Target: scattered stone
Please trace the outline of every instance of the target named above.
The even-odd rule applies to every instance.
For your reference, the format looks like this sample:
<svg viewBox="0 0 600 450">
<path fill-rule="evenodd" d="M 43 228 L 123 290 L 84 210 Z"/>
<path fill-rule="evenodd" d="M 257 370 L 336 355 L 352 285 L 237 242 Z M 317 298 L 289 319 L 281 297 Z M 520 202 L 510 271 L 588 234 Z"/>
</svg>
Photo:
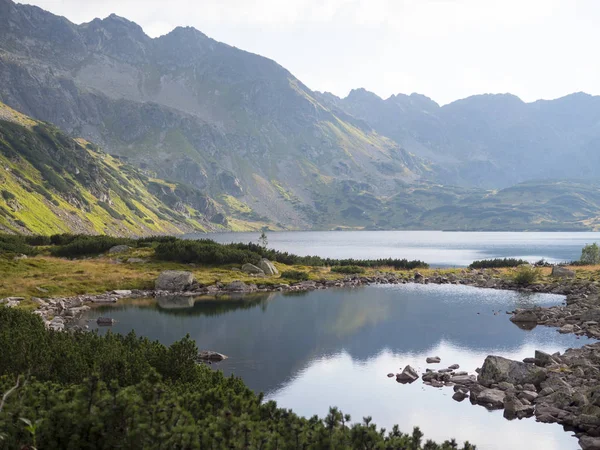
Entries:
<svg viewBox="0 0 600 450">
<path fill-rule="evenodd" d="M 226 355 L 217 352 L 211 351 L 200 351 L 197 356 L 197 360 L 204 361 L 210 361 L 217 362 L 222 361 L 228 358 Z"/>
<path fill-rule="evenodd" d="M 459 390 L 455 392 L 452 397 L 455 401 L 461 402 L 466 398 L 468 397 L 468 393 L 462 390 Z"/>
<path fill-rule="evenodd" d="M 126 245 L 118 245 L 110 248 L 108 251 L 109 254 L 116 254 L 128 252 L 130 249 L 130 247 Z"/>
<path fill-rule="evenodd" d="M 395 376 L 394 373 L 388 373 L 387 376 L 389 378 L 391 378 Z"/>
<path fill-rule="evenodd" d="M 563 278 L 563 277 L 568 278 L 575 278 L 576 275 L 575 272 L 564 267 L 558 266 L 554 266 L 552 269 L 551 275 L 552 277 Z"/>
<path fill-rule="evenodd" d="M 397 374 L 396 376 L 396 380 L 401 383 L 405 384 L 408 383 L 412 383 L 418 379 L 419 379 L 419 377 L 415 369 L 413 368 L 409 365 L 407 365 L 403 370 L 402 372 Z"/>
<path fill-rule="evenodd" d="M 460 368 L 461 367 L 457 364 L 455 364 L 448 366 L 448 369 L 452 370 L 456 370 Z"/>
<path fill-rule="evenodd" d="M 123 297 L 129 296 L 133 293 L 132 292 L 131 290 L 115 290 L 111 291 L 112 294 L 117 295 Z"/>
<path fill-rule="evenodd" d="M 100 326 L 111 326 L 115 323 L 114 319 L 106 317 L 98 317 L 96 321 L 96 323 Z"/>
<path fill-rule="evenodd" d="M 439 363 L 441 362 L 441 358 L 437 356 L 433 356 L 435 357 L 427 357 L 426 359 L 426 363 L 431 364 L 435 363 Z"/>
<path fill-rule="evenodd" d="M 179 292 L 184 291 L 191 287 L 194 281 L 194 276 L 191 272 L 170 270 L 161 272 L 155 284 L 155 289 L 164 291 Z"/>
<path fill-rule="evenodd" d="M 506 394 L 504 391 L 497 389 L 485 389 L 476 395 L 476 403 L 480 404 L 484 406 L 489 409 L 500 409 L 504 407 L 504 399 Z"/>
<path fill-rule="evenodd" d="M 538 319 L 536 313 L 530 310 L 520 310 L 515 313 L 510 319 L 513 323 L 536 323 L 537 325 Z"/>
</svg>

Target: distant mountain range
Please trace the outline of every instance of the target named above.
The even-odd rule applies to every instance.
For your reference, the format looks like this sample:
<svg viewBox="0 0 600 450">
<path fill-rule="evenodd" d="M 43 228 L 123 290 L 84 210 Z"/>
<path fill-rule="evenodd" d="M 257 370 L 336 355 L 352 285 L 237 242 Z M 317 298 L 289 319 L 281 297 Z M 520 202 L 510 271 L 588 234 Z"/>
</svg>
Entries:
<svg viewBox="0 0 600 450">
<path fill-rule="evenodd" d="M 189 189 L 212 205 L 211 211 L 196 210 L 205 229 L 242 229 L 266 226 L 275 229 L 383 228 L 490 229 L 594 229 L 600 216 L 597 184 L 593 183 L 600 160 L 600 98 L 581 94 L 528 104 L 511 95 L 476 96 L 441 107 L 426 97 L 417 94 L 393 96 L 386 100 L 359 88 L 343 100 L 331 94 L 314 92 L 275 62 L 213 40 L 193 28 L 180 28 L 153 40 L 135 23 L 114 15 L 79 26 L 34 6 L 0 0 L 0 101 L 26 115 L 55 125 L 70 136 L 92 142 L 129 168 L 134 166 L 148 179 L 159 178 Z M 109 187 L 104 193 L 110 199 L 120 194 Z M 113 225 L 104 231 L 119 232 L 120 228 Z"/>
</svg>

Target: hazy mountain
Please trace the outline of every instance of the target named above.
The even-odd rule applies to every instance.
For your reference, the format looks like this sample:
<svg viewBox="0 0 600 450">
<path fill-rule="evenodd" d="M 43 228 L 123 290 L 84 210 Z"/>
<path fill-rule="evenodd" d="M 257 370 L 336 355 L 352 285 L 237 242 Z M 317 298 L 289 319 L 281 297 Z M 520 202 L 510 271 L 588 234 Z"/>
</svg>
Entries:
<svg viewBox="0 0 600 450">
<path fill-rule="evenodd" d="M 446 170 L 446 180 L 456 184 L 489 188 L 505 187 L 525 181 L 543 178 L 598 178 L 597 170 L 600 166 L 600 99 L 580 92 L 556 100 L 527 103 L 510 94 L 473 96 L 441 107 L 428 98 L 418 94 L 393 96 L 385 100 L 363 89 L 357 89 L 342 100 L 330 94 L 318 94 L 324 102 L 361 119 L 380 133 L 391 138 L 404 148 L 419 156 L 435 161 Z"/>
</svg>

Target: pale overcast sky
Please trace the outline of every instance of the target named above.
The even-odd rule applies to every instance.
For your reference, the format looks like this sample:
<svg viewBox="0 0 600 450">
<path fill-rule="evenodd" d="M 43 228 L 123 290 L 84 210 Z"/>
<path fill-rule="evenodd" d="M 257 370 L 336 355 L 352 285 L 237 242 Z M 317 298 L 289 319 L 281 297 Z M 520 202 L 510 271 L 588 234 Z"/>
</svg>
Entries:
<svg viewBox="0 0 600 450">
<path fill-rule="evenodd" d="M 139 24 L 152 38 L 164 34 L 177 26 L 193 26 L 216 40 L 274 59 L 314 90 L 329 91 L 343 97 L 353 88 L 363 87 L 385 98 L 392 94 L 417 92 L 427 95 L 442 104 L 478 93 L 512 93 L 527 101 L 555 98 L 577 91 L 600 94 L 600 60 L 597 47 L 600 42 L 600 1 L 596 0 L 196 0 L 30 0 L 21 2 L 34 4 L 78 23 L 115 13 Z"/>
</svg>

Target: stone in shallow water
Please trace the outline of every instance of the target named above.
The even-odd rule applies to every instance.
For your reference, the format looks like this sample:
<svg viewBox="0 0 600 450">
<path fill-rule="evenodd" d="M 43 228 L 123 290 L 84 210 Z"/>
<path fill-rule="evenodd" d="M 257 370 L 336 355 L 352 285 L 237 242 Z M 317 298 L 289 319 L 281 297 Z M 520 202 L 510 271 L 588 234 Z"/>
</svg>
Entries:
<svg viewBox="0 0 600 450">
<path fill-rule="evenodd" d="M 433 356 L 435 357 L 428 357 L 427 356 L 426 361 L 428 364 L 439 363 L 441 362 L 441 358 L 437 356 Z"/>
<path fill-rule="evenodd" d="M 534 365 L 512 360 L 498 356 L 489 355 L 485 360 L 478 377 L 478 382 L 485 386 L 489 386 L 505 381 L 516 385 L 528 383 L 537 386 L 546 379 L 547 375 L 545 370 Z"/>
<path fill-rule="evenodd" d="M 414 368 L 413 368 L 409 365 L 407 365 L 403 370 L 402 372 L 396 375 L 396 380 L 401 383 L 405 384 L 408 383 L 412 383 L 418 379 L 419 378 L 418 374 Z"/>
</svg>

